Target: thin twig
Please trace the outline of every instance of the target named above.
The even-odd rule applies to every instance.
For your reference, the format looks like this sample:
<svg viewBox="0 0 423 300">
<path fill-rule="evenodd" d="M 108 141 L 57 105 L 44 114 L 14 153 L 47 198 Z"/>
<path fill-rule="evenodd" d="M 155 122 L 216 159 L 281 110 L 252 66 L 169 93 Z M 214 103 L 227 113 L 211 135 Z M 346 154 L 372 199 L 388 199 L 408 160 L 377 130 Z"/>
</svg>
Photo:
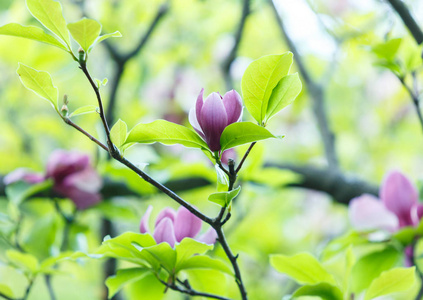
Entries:
<svg viewBox="0 0 423 300">
<path fill-rule="evenodd" d="M 56 300 L 56 297 L 52 286 L 51 279 L 51 275 L 49 274 L 47 274 L 44 276 L 46 284 L 50 297 L 51 300 Z"/>
<path fill-rule="evenodd" d="M 231 300 L 228 298 L 208 293 L 199 292 L 193 289 L 188 285 L 184 284 L 184 288 L 178 286 L 174 283 L 168 283 L 157 277 L 160 282 L 166 286 L 166 287 L 178 292 L 192 296 L 197 297 L 204 297 L 213 299 L 226 300 Z"/>
<path fill-rule="evenodd" d="M 108 150 L 107 146 L 106 146 L 86 131 L 72 121 L 68 118 L 66 117 L 62 117 L 63 121 L 67 124 L 71 126 L 77 130 L 82 133 L 92 141 L 94 142 L 102 148 L 107 151 L 109 151 Z"/>
<path fill-rule="evenodd" d="M 111 84 L 111 90 L 107 110 L 106 118 L 109 124 L 114 124 L 114 114 L 116 103 L 117 93 L 121 79 L 125 69 L 126 63 L 134 57 L 141 52 L 141 51 L 145 46 L 152 35 L 153 32 L 163 17 L 168 12 L 169 8 L 169 3 L 167 2 L 160 6 L 155 16 L 146 32 L 135 47 L 135 48 L 130 51 L 126 54 L 122 54 L 108 41 L 104 41 L 105 46 L 112 58 L 115 62 L 116 66 Z"/>
<path fill-rule="evenodd" d="M 243 0 L 243 4 L 240 21 L 235 35 L 235 39 L 234 44 L 228 56 L 222 64 L 222 69 L 225 80 L 227 90 L 233 89 L 233 84 L 232 79 L 230 73 L 230 69 L 231 65 L 236 58 L 236 57 L 242 37 L 247 17 L 248 17 L 251 12 L 250 7 L 250 0 Z"/>
<path fill-rule="evenodd" d="M 238 166 L 235 172 L 237 175 L 238 173 L 241 169 L 245 161 L 252 149 L 256 143 L 257 142 L 252 142 L 254 143 L 251 143 L 249 147 L 245 153 Z"/>
<path fill-rule="evenodd" d="M 338 169 L 339 167 L 338 158 L 335 147 L 335 136 L 330 127 L 324 101 L 324 91 L 322 86 L 313 80 L 307 69 L 299 52 L 286 30 L 283 22 L 273 1 L 269 0 L 269 1 L 282 34 L 290 50 L 293 54 L 302 78 L 307 86 L 310 96 L 313 100 L 313 110 L 323 142 L 326 158 L 330 169 Z"/>
<path fill-rule="evenodd" d="M 413 88 L 412 88 L 405 82 L 405 78 L 401 76 L 397 76 L 404 88 L 406 89 L 410 96 L 414 105 L 422 130 L 423 130 L 423 118 L 420 107 L 419 91 L 418 90 L 417 81 L 415 72 L 412 73 L 413 79 Z"/>
</svg>

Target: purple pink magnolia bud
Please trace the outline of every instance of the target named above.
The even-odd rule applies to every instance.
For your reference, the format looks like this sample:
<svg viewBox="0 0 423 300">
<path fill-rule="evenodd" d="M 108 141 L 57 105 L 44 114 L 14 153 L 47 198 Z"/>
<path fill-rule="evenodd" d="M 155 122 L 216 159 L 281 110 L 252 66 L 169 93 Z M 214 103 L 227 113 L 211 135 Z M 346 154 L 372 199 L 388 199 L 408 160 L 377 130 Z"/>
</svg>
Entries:
<svg viewBox="0 0 423 300">
<path fill-rule="evenodd" d="M 54 181 L 54 185 L 53 189 L 62 196 L 70 198 L 75 204 L 78 209 L 85 209 L 99 202 L 101 199 L 99 192 L 102 186 L 102 182 L 101 178 L 94 168 L 91 165 L 89 156 L 73 151 L 56 150 L 50 157 L 47 164 L 47 169 L 46 178 L 52 178 Z"/>
<path fill-rule="evenodd" d="M 407 177 L 398 171 L 392 171 L 386 175 L 380 190 L 380 199 L 370 195 L 363 195 L 352 200 L 349 206 L 349 216 L 352 224 L 356 229 L 361 230 L 384 229 L 392 232 L 406 226 L 417 226 L 423 215 L 423 205 L 418 202 L 419 197 L 417 189 Z"/>
<path fill-rule="evenodd" d="M 232 123 L 241 121 L 242 117 L 242 101 L 240 95 L 234 90 L 229 91 L 222 97 L 217 93 L 211 93 L 203 102 L 203 95 L 204 89 L 202 89 L 197 99 L 195 108 L 191 108 L 189 115 L 189 121 L 198 134 L 206 141 L 211 151 L 218 151 L 221 149 L 220 138 L 224 129 Z"/>
<path fill-rule="evenodd" d="M 151 233 L 157 243 L 167 242 L 172 247 L 174 247 L 175 243 L 180 242 L 185 238 L 192 238 L 197 240 L 197 241 L 209 244 L 214 244 L 217 237 L 216 231 L 212 228 L 202 235 L 198 235 L 201 229 L 202 221 L 185 208 L 181 206 L 176 212 L 171 208 L 166 208 L 161 211 L 156 218 L 154 231 L 152 232 L 149 227 L 149 220 L 153 208 L 150 204 L 141 220 L 140 229 L 140 233 Z"/>
</svg>

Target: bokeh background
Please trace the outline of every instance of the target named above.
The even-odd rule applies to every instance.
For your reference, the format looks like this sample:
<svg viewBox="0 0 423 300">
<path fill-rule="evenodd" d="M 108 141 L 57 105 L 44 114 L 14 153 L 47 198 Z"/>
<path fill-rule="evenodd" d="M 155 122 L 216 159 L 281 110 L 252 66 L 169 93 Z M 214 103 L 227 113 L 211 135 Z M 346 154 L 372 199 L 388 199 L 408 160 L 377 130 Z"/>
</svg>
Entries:
<svg viewBox="0 0 423 300">
<path fill-rule="evenodd" d="M 89 57 L 89 67 L 93 76 L 99 79 L 108 78 L 108 84 L 101 89 L 107 105 L 114 97 L 113 120 L 122 119 L 131 127 L 140 122 L 148 122 L 161 118 L 188 125 L 187 115 L 201 89 L 205 87 L 205 95 L 217 90 L 222 94 L 233 88 L 240 92 L 242 74 L 250 62 L 264 55 L 293 51 L 301 61 L 306 73 L 302 73 L 303 90 L 295 102 L 275 117 L 268 127 L 273 133 L 286 135 L 283 140 L 266 141 L 254 149 L 241 176 L 244 190 L 233 206 L 233 217 L 228 224 L 227 236 L 234 250 L 242 257 L 240 261 L 252 299 L 280 299 L 295 288 L 295 284 L 269 267 L 268 255 L 274 253 L 294 254 L 303 250 L 318 254 L 329 240 L 349 230 L 346 204 L 351 194 L 376 191 L 384 174 L 391 169 L 400 169 L 416 182 L 421 178 L 423 135 L 410 95 L 392 72 L 377 65 L 377 57 L 371 48 L 387 39 L 398 37 L 403 39 L 399 51 L 404 57 L 417 46 L 395 12 L 386 1 L 353 0 L 251 0 L 244 25 L 241 21 L 246 1 L 202 0 L 145 1 L 123 0 L 62 0 L 65 20 L 72 23 L 85 16 L 98 20 L 103 26 L 103 34 L 119 30 L 123 36 L 96 47 Z M 0 36 L 0 177 L 21 166 L 43 172 L 48 156 L 56 149 L 75 149 L 89 154 L 104 178 L 121 183 L 136 193 L 130 196 L 107 197 L 98 209 L 89 209 L 80 215 L 81 228 L 75 228 L 73 244 L 74 249 L 94 249 L 101 242 L 103 218 L 113 221 L 112 236 L 127 230 L 138 231 L 139 221 L 149 204 L 154 206 L 153 216 L 164 206 L 178 206 L 98 151 L 97 146 L 61 121 L 49 104 L 24 88 L 16 73 L 18 62 L 49 72 L 60 90 L 60 97 L 68 95 L 70 111 L 87 104 L 96 105 L 95 96 L 76 64 L 62 51 L 34 41 Z M 146 171 L 162 182 L 176 182 L 181 195 L 205 212 L 215 214 L 219 208 L 206 200 L 207 195 L 215 191 L 215 173 L 212 165 L 201 151 L 174 146 L 140 145 L 127 150 L 126 156 L 139 165 L 147 163 Z M 67 271 L 54 277 L 59 299 L 102 299 L 104 291 L 102 262 L 88 261 L 81 264 L 67 263 L 60 267 Z M 50 228 L 64 225 L 54 218 L 50 218 L 52 207 L 41 200 L 34 199 L 26 207 L 39 231 L 39 245 L 48 234 L 51 239 L 57 233 Z M 24 0 L 0 0 L 0 25 L 13 22 L 29 25 L 40 25 L 27 11 Z M 144 286 L 134 284 L 125 290 L 127 299 L 160 299 L 164 288 L 152 281 Z M 104 139 L 98 114 L 75 116 L 74 121 L 100 139 Z M 22 275 L 5 266 L 0 266 L 0 281 L 12 284 L 17 292 L 25 286 Z M 423 1 L 405 1 L 418 22 L 423 25 Z M 45 299 L 47 290 L 40 279 L 28 299 Z M 118 59 L 134 51 L 146 35 L 156 17 L 154 28 L 140 48 L 129 60 L 123 62 Z M 23 229 L 22 238 L 35 239 L 30 221 Z M 319 121 L 324 123 L 333 135 L 333 148 L 321 128 Z M 321 102 L 326 119 L 316 112 L 316 100 Z M 194 178 L 209 184 L 185 185 Z M 227 289 L 236 296 L 236 288 L 228 281 Z M 238 160 L 246 148 L 241 146 L 234 158 Z M 177 295 L 168 292 L 167 299 L 177 299 Z M 0 198 L 0 209 L 5 209 L 4 198 Z M 299 72 L 299 65 L 294 63 L 292 72 Z M 252 120 L 245 111 L 244 120 Z M 219 247 L 215 254 L 224 256 Z M 237 35 L 242 23 L 241 36 Z"/>
</svg>

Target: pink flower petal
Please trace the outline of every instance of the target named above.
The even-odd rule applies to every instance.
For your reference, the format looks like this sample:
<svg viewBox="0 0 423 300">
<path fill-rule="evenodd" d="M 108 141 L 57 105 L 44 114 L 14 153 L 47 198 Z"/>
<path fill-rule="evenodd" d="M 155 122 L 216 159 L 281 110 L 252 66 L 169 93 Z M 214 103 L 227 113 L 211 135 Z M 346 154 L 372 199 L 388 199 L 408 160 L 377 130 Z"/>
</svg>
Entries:
<svg viewBox="0 0 423 300">
<path fill-rule="evenodd" d="M 393 171 L 388 173 L 383 182 L 380 192 L 380 196 L 386 208 L 397 215 L 400 223 L 400 227 L 413 225 L 413 221 L 411 217 L 411 211 L 412 207 L 418 203 L 418 193 L 417 189 L 414 185 L 406 176 L 401 173 L 397 171 Z"/>
<path fill-rule="evenodd" d="M 157 226 L 157 225 L 162 219 L 167 218 L 171 219 L 172 223 L 174 223 L 176 215 L 176 211 L 171 208 L 167 207 L 163 209 L 158 215 L 155 222 L 155 226 Z"/>
<path fill-rule="evenodd" d="M 174 227 L 172 222 L 169 218 L 165 218 L 161 220 L 161 221 L 156 227 L 154 231 L 153 236 L 157 244 L 164 242 L 166 242 L 172 247 L 174 247 L 176 240 L 174 231 Z"/>
<path fill-rule="evenodd" d="M 413 226 L 415 226 L 419 225 L 421 218 L 422 220 L 423 214 L 423 205 L 419 203 L 416 203 L 411 209 L 410 213 Z"/>
<path fill-rule="evenodd" d="M 195 239 L 198 240 L 200 242 L 202 242 L 210 245 L 215 244 L 217 237 L 218 237 L 216 231 L 212 228 L 210 226 L 209 230 L 197 238 Z"/>
<path fill-rule="evenodd" d="M 195 115 L 197 120 L 200 121 L 201 117 L 201 112 L 204 102 L 203 100 L 204 88 L 202 88 L 197 98 L 195 110 L 196 114 Z"/>
<path fill-rule="evenodd" d="M 70 174 L 80 171 L 89 166 L 90 162 L 89 156 L 73 151 L 56 150 L 51 154 L 47 163 L 47 172 L 46 177 L 52 177 L 56 181 L 61 181 L 62 179 Z"/>
<path fill-rule="evenodd" d="M 204 134 L 201 129 L 201 127 L 197 119 L 195 110 L 196 109 L 192 108 L 189 113 L 189 122 L 196 132 L 204 139 L 205 139 Z"/>
<path fill-rule="evenodd" d="M 149 221 L 151 213 L 153 209 L 153 206 L 149 205 L 145 213 L 141 219 L 140 226 L 140 232 L 144 234 L 145 233 L 149 233 L 151 232 L 149 228 Z"/>
<path fill-rule="evenodd" d="M 228 124 L 228 120 L 226 110 L 220 97 L 218 93 L 211 93 L 206 99 L 202 108 L 200 117 L 198 120 L 201 126 L 203 132 L 205 136 L 206 141 L 211 151 L 218 151 L 221 149 L 220 142 L 220 138 L 222 133 L 224 129 Z"/>
<path fill-rule="evenodd" d="M 228 121 L 228 125 L 233 123 L 236 122 L 240 121 L 240 117 L 242 117 L 242 108 L 243 110 L 242 101 L 240 96 L 235 90 L 231 90 L 224 95 L 223 99 L 223 103 L 225 107 L 227 115 Z"/>
<path fill-rule="evenodd" d="M 44 176 L 38 173 L 35 173 L 31 172 L 24 168 L 20 168 L 13 171 L 4 177 L 3 180 L 4 184 L 7 185 L 11 184 L 15 182 L 22 181 L 26 182 L 30 184 L 34 184 L 39 183 L 45 180 Z"/>
<path fill-rule="evenodd" d="M 371 195 L 365 194 L 361 196 L 356 198 L 355 198 L 350 202 L 349 207 L 349 215 L 350 221 L 353 227 L 358 230 L 362 231 L 380 229 L 391 231 L 395 231 L 398 227 L 399 224 L 398 219 L 395 214 L 386 209 L 382 202 L 377 198 Z"/>
<path fill-rule="evenodd" d="M 201 230 L 202 222 L 199 218 L 194 215 L 185 208 L 181 206 L 178 210 L 176 216 L 174 224 L 176 240 L 179 242 L 186 237 L 194 238 L 199 232 Z"/>
</svg>

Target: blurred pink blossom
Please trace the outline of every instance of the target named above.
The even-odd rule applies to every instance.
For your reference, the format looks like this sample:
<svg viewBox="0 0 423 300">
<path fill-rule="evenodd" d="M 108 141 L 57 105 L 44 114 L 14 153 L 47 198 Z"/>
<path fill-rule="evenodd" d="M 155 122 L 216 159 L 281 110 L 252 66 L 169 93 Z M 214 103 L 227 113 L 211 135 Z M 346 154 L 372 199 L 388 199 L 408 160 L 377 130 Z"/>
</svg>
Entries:
<svg viewBox="0 0 423 300">
<path fill-rule="evenodd" d="M 54 181 L 53 190 L 61 196 L 69 198 L 74 202 L 77 208 L 81 210 L 89 207 L 99 202 L 101 199 L 99 192 L 102 186 L 102 179 L 96 171 L 91 165 L 89 156 L 73 151 L 55 150 L 49 158 L 46 169 L 46 175 L 31 172 L 25 169 L 18 169 L 7 175 L 3 180 L 6 185 L 19 181 L 24 181 L 31 184 L 38 183 L 50 178 Z"/>
<path fill-rule="evenodd" d="M 215 230 L 211 228 L 206 232 L 198 237 L 203 222 L 185 208 L 181 206 L 176 212 L 172 208 L 166 207 L 160 212 L 156 218 L 154 231 L 153 232 L 153 237 L 157 243 L 167 242 L 172 247 L 174 247 L 175 243 L 180 242 L 186 237 L 195 239 L 200 242 L 208 244 L 214 244 L 217 237 Z M 149 227 L 149 220 L 153 208 L 150 204 L 141 220 L 140 229 L 140 233 L 150 233 L 152 232 Z"/>
<path fill-rule="evenodd" d="M 352 225 L 358 230 L 364 230 L 381 229 L 393 232 L 405 226 L 417 226 L 423 215 L 423 205 L 418 202 L 419 197 L 417 189 L 411 181 L 404 175 L 398 171 L 393 171 L 386 174 L 379 193 L 379 199 L 371 195 L 366 194 L 353 199 L 349 206 L 349 215 Z"/>
</svg>

